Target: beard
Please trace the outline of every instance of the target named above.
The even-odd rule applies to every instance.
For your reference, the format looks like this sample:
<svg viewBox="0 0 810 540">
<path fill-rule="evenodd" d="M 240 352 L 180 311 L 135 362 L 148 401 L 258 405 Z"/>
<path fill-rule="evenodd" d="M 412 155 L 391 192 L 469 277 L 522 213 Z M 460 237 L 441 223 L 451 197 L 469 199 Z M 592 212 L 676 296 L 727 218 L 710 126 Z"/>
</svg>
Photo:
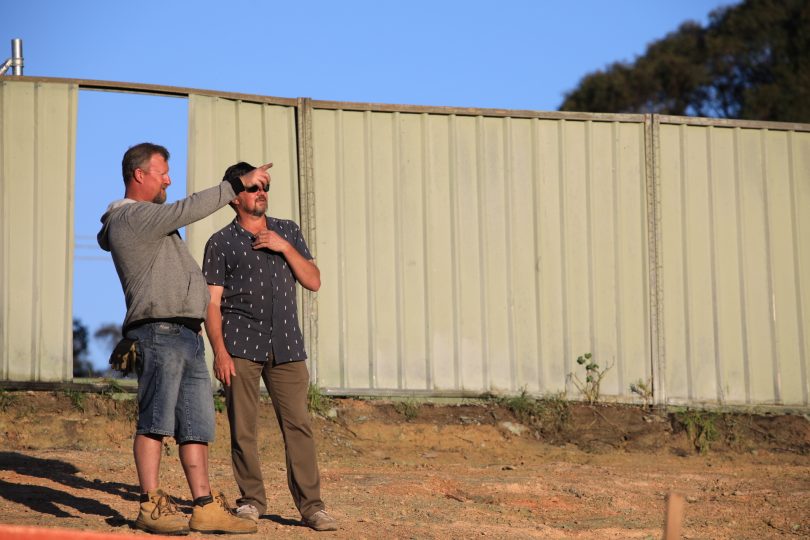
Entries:
<svg viewBox="0 0 810 540">
<path fill-rule="evenodd" d="M 267 206 L 267 202 L 261 203 L 257 202 L 248 212 L 251 216 L 260 217 L 266 215 Z"/>
<path fill-rule="evenodd" d="M 152 201 L 154 203 L 158 204 L 162 204 L 166 201 L 167 197 L 166 191 L 165 189 L 161 189 Z"/>
</svg>

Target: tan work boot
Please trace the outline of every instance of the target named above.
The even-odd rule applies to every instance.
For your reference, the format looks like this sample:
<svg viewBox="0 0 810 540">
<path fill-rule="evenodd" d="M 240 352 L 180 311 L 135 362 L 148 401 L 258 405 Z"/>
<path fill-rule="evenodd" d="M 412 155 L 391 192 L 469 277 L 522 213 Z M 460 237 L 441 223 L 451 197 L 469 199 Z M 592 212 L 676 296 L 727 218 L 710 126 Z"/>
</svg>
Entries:
<svg viewBox="0 0 810 540">
<path fill-rule="evenodd" d="M 236 516 L 222 493 L 217 493 L 212 502 L 203 506 L 195 506 L 189 524 L 191 530 L 203 533 L 228 534 L 244 534 L 257 532 L 257 524 L 251 520 L 241 518 Z"/>
<path fill-rule="evenodd" d="M 178 509 L 171 497 L 160 489 L 148 492 L 149 500 L 140 504 L 140 511 L 135 523 L 136 528 L 152 533 L 166 535 L 189 535 L 189 527 L 188 520 Z"/>
</svg>

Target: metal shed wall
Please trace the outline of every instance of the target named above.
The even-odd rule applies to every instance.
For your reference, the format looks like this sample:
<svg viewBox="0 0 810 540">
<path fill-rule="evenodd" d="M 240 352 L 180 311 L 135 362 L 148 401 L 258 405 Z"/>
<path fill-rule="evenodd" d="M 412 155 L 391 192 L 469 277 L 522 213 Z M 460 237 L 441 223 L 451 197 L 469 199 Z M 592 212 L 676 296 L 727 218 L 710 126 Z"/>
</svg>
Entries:
<svg viewBox="0 0 810 540">
<path fill-rule="evenodd" d="M 72 381 L 72 313 L 74 165 L 78 86 L 74 84 L 0 81 L 0 379 L 11 381 Z"/>
<path fill-rule="evenodd" d="M 810 332 L 810 218 L 805 210 L 810 208 L 810 134 L 806 131 L 774 130 L 723 123 L 716 125 L 692 125 L 682 118 L 678 124 L 660 124 L 660 162 L 662 277 L 664 355 L 661 359 L 663 381 L 658 398 L 671 403 L 717 402 L 722 403 L 808 405 L 807 351 Z"/>
<path fill-rule="evenodd" d="M 318 258 L 324 278 L 318 297 L 318 384 L 333 390 L 360 389 L 465 393 L 530 391 L 535 394 L 565 390 L 567 373 L 582 369 L 573 361 L 579 353 L 592 352 L 601 366 L 616 361 L 603 383 L 603 393 L 627 397 L 629 381 L 651 378 L 647 282 L 647 224 L 645 194 L 645 130 L 643 121 L 590 121 L 316 109 L 312 118 L 313 177 Z"/>
<path fill-rule="evenodd" d="M 227 167 L 244 160 L 256 166 L 272 161 L 270 190 L 268 194 L 268 213 L 273 216 L 300 222 L 298 166 L 297 160 L 296 109 L 290 106 L 257 103 L 195 94 L 190 94 L 189 100 L 188 174 L 187 189 L 189 194 L 219 184 Z M 236 213 L 227 205 L 208 218 L 187 226 L 187 241 L 193 257 L 201 264 L 206 242 L 215 233 L 234 219 Z M 301 300 L 302 289 L 299 285 L 299 320 L 303 321 L 302 312 L 304 304 Z M 209 367 L 212 361 L 212 351 L 207 347 Z"/>
</svg>

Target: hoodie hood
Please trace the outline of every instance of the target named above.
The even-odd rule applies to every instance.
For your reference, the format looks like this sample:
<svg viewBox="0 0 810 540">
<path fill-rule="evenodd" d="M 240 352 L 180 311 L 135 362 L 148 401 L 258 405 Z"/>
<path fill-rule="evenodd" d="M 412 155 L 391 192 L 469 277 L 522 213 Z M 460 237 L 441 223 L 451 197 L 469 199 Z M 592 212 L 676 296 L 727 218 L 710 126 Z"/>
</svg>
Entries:
<svg viewBox="0 0 810 540">
<path fill-rule="evenodd" d="M 102 227 L 97 236 L 97 240 L 100 247 L 104 250 L 109 252 L 110 248 L 108 238 L 108 224 L 109 216 L 115 211 L 129 204 L 138 202 L 132 199 L 125 198 L 114 201 L 109 204 L 107 209 L 100 219 Z"/>
</svg>

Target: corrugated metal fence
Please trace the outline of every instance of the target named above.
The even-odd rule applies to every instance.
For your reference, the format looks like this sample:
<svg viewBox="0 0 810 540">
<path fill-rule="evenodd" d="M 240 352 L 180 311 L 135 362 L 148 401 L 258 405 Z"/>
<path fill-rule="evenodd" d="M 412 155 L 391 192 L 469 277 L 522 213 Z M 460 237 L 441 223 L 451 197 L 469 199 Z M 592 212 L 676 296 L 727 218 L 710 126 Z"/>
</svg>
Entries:
<svg viewBox="0 0 810 540">
<path fill-rule="evenodd" d="M 577 354 L 592 351 L 603 362 L 615 362 L 604 383 L 607 394 L 626 395 L 627 381 L 650 376 L 649 324 L 646 303 L 647 263 L 644 194 L 644 118 L 599 122 L 578 120 L 339 110 L 316 110 L 313 116 L 317 254 L 328 284 L 318 295 L 318 376 L 327 386 L 350 389 L 398 389 L 438 391 L 551 392 L 563 390 Z"/>
<path fill-rule="evenodd" d="M 663 338 L 659 358 L 661 399 L 670 402 L 771 403 L 808 404 L 808 379 L 807 362 L 810 298 L 810 218 L 805 211 L 810 207 L 810 133 L 806 130 L 761 127 L 731 122 L 700 122 L 682 118 L 660 117 L 657 176 L 660 197 L 660 285 Z"/>
<path fill-rule="evenodd" d="M 73 195 L 78 91 L 78 84 L 9 82 L 0 82 L 0 380 L 58 381 L 72 379 L 72 366 Z"/>
<path fill-rule="evenodd" d="M 807 342 L 810 299 L 810 250 L 799 239 L 810 237 L 810 220 L 800 210 L 810 207 L 810 126 L 635 115 L 602 115 L 355 104 L 238 95 L 124 84 L 76 81 L 63 84 L 75 97 L 76 87 L 189 95 L 189 191 L 212 185 L 233 161 L 274 162 L 270 213 L 299 221 L 322 271 L 323 285 L 318 294 L 304 294 L 301 309 L 313 378 L 327 392 L 353 394 L 475 395 L 488 392 L 541 394 L 563 391 L 577 395 L 567 374 L 585 375 L 574 358 L 589 351 L 601 366 L 612 365 L 602 384 L 602 394 L 629 402 L 631 381 L 654 382 L 658 403 L 808 404 Z M 9 292 L 24 271 L 47 278 L 52 269 L 35 257 L 11 257 L 10 213 L 4 211 L 0 334 L 3 354 L 1 379 L 49 380 L 30 366 L 42 363 L 39 349 L 17 347 L 15 339 L 32 344 L 43 326 L 10 329 L 10 313 L 22 299 Z M 33 167 L 19 169 L 2 160 L 3 210 L 22 197 L 7 179 L 29 175 L 44 159 L 33 150 L 43 142 L 24 127 L 29 120 L 16 113 L 20 94 L 59 82 L 3 82 L 3 158 L 22 145 L 34 156 Z M 47 340 L 62 352 L 60 377 L 69 377 L 69 280 L 59 274 L 67 307 Z M 216 217 L 188 227 L 189 245 L 198 259 L 208 236 L 232 218 L 225 208 Z M 75 106 L 49 97 L 72 120 L 57 143 L 72 164 Z M 13 224 L 29 223 L 34 235 L 44 227 L 20 210 Z M 71 249 L 69 233 L 59 246 L 69 264 Z M 72 166 L 62 171 L 66 186 L 72 186 Z"/>
</svg>

